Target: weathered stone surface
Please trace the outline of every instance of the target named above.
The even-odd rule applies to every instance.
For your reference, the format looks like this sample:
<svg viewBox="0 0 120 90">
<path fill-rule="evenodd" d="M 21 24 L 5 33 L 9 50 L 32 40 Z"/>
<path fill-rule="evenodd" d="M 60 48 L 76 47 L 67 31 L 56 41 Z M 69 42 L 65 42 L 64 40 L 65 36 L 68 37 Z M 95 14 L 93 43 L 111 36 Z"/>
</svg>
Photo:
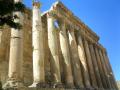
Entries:
<svg viewBox="0 0 120 90">
<path fill-rule="evenodd" d="M 74 85 L 72 72 L 71 63 L 71 59 L 70 61 L 71 58 L 70 57 L 69 44 L 67 33 L 66 28 L 66 26 L 64 22 L 62 22 L 61 26 L 61 30 L 59 34 L 61 35 L 59 35 L 60 37 L 60 45 L 63 57 L 63 63 L 64 71 L 63 71 L 65 76 L 64 80 L 65 79 L 66 88 L 67 87 L 73 87 Z"/>
<path fill-rule="evenodd" d="M 45 57 L 44 46 L 44 32 L 42 28 L 42 24 L 41 17 L 40 18 L 41 13 L 39 9 L 39 7 L 40 6 L 36 5 L 40 3 L 35 3 L 34 1 L 33 6 L 33 18 L 32 23 L 33 21 L 32 26 L 32 39 L 33 55 L 32 54 L 33 58 L 33 84 L 29 87 L 37 87 L 38 85 L 42 87 L 43 85 L 44 87 L 45 79 L 45 71 L 44 66 L 45 68 L 44 64 L 45 60 L 44 55 Z"/>
<path fill-rule="evenodd" d="M 120 90 L 120 81 L 117 81 L 117 85 L 119 89 Z"/>
<path fill-rule="evenodd" d="M 99 88 L 103 88 L 102 81 L 101 80 L 100 73 L 98 72 L 100 72 L 98 68 L 97 60 L 95 54 L 94 48 L 94 44 L 90 44 L 89 47 L 92 61 L 95 73 L 97 83 L 98 87 Z M 93 53 L 94 53 L 94 54 L 93 55 Z"/>
<path fill-rule="evenodd" d="M 21 82 L 24 83 L 25 87 L 21 87 L 13 89 L 8 89 L 11 90 L 118 90 L 116 86 L 116 84 L 113 73 L 106 54 L 104 55 L 100 54 L 99 50 L 103 50 L 107 51 L 98 43 L 99 38 L 95 33 L 76 17 L 60 2 L 56 2 L 51 8 L 49 11 L 42 14 L 42 23 L 43 37 L 44 35 L 43 42 L 43 50 L 45 55 L 44 59 L 45 83 L 40 83 L 37 88 L 28 88 L 33 82 L 33 67 L 32 62 L 33 64 L 32 57 L 33 59 L 32 51 L 33 53 L 32 38 L 32 24 L 31 20 L 32 14 L 31 16 L 31 11 L 27 10 L 25 14 L 24 13 L 23 32 L 23 37 L 22 35 L 23 41 L 23 62 L 22 69 L 23 77 Z M 10 52 L 10 33 L 11 33 L 10 29 L 6 26 L 1 29 L 0 30 L 0 80 L 2 83 L 4 85 L 8 78 L 8 67 Z M 55 44 L 53 38 L 49 38 L 48 35 L 49 34 L 48 29 L 47 16 L 48 12 L 50 12 L 57 22 L 58 25 L 55 25 L 56 35 L 54 38 L 55 40 Z M 94 76 L 93 72 L 97 72 L 98 71 L 96 70 L 99 69 L 99 74 L 102 82 L 103 88 L 99 87 L 97 89 L 95 83 L 95 79 L 96 73 Z M 90 51 L 86 50 L 85 48 L 89 49 L 89 43 L 88 45 L 84 45 L 83 43 L 83 39 L 95 44 L 95 48 L 90 46 Z M 112 83 L 112 88 L 107 86 L 106 78 L 107 74 L 111 74 L 112 72 L 110 83 Z M 54 55 L 58 58 L 56 59 L 54 57 L 55 64 L 51 63 L 51 59 Z M 72 30 L 70 29 L 74 29 L 74 35 L 68 33 L 68 30 Z M 21 34 L 16 34 L 16 30 L 12 35 L 13 36 L 21 36 Z M 56 79 L 56 81 L 60 80 L 61 77 L 61 83 L 53 83 Z M 107 60 L 106 65 L 106 66 L 102 64 L 104 64 L 104 60 Z M 39 42 L 35 43 L 41 43 L 42 37 L 41 37 Z M 109 68 L 111 70 L 105 70 L 105 67 Z M 98 65 L 98 69 L 95 69 L 96 65 Z M 45 88 L 40 88 L 42 84 Z M 51 71 L 54 69 L 51 67 L 54 67 L 55 72 Z M 86 60 L 92 57 L 90 61 Z M 50 34 L 53 35 L 55 33 L 53 32 Z M 51 47 L 55 45 L 53 44 L 57 45 L 55 47 Z M 19 85 L 22 83 L 15 83 Z M 51 54 L 51 51 L 55 53 Z M 58 52 L 56 55 L 56 50 Z M 19 63 L 16 64 L 19 66 Z M 60 88 L 55 88 L 55 87 L 59 87 Z M 17 75 L 19 76 L 18 72 Z M 70 36 L 67 35 L 69 34 Z M 48 40 L 51 39 L 50 41 Z M 15 69 L 17 68 L 12 68 Z M 89 73 L 92 72 L 91 74 Z M 57 75 L 58 77 L 55 76 Z"/>
<path fill-rule="evenodd" d="M 86 56 L 88 64 L 88 68 L 91 81 L 92 86 L 95 88 L 97 88 L 97 84 L 95 74 L 93 67 L 92 59 L 90 53 L 89 44 L 87 40 L 83 40 L 84 44 L 85 52 L 86 52 Z"/>
<path fill-rule="evenodd" d="M 81 35 L 78 34 L 80 32 L 77 32 L 77 35 L 75 36 L 77 36 L 78 50 L 79 57 L 82 70 L 82 73 L 85 87 L 90 87 L 90 79 L 88 71 L 86 57 L 85 56 L 85 52 L 83 44 L 83 41 Z"/>
<path fill-rule="evenodd" d="M 78 51 L 78 47 L 76 41 L 74 30 L 69 30 L 68 34 L 69 36 L 70 52 L 71 54 L 71 63 L 73 74 L 74 82 L 76 87 L 81 88 L 85 87 L 84 86 L 83 81 L 82 74 L 81 70 L 82 71 L 79 59 Z"/>
<path fill-rule="evenodd" d="M 58 34 L 56 28 L 54 24 L 55 20 L 53 16 L 49 16 L 49 13 L 47 17 L 48 27 L 48 43 L 50 51 L 51 56 L 50 59 L 51 67 L 51 71 L 53 78 L 53 83 L 57 83 L 55 84 L 60 83 L 61 83 L 60 67 L 59 60 L 60 62 L 60 57 L 58 48 L 59 46 L 58 47 L 58 43 L 57 39 L 58 41 L 57 36 Z"/>
</svg>

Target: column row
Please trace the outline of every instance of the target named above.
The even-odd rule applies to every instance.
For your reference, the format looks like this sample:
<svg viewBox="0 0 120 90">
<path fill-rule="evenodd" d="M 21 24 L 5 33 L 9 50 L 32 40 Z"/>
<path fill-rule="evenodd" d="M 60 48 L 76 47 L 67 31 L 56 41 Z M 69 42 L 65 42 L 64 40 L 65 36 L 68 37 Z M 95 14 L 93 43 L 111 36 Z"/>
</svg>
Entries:
<svg viewBox="0 0 120 90">
<path fill-rule="evenodd" d="M 65 83 L 67 87 L 73 87 L 74 85 L 80 88 L 81 86 L 81 88 L 85 87 L 90 88 L 104 88 L 102 84 L 101 78 L 100 76 L 99 69 L 97 63 L 95 54 L 94 47 L 91 43 L 91 46 L 86 39 L 82 39 L 79 32 L 76 35 L 73 27 L 73 31 L 72 28 L 68 28 L 68 27 L 64 21 L 63 19 L 59 26 L 60 31 L 59 34 L 60 43 L 60 47 L 63 57 L 63 65 L 64 69 Z M 54 69 L 55 69 L 52 73 L 55 73 L 56 77 L 61 75 L 59 74 L 61 73 L 53 72 L 56 70 L 59 72 L 60 72 L 59 56 L 57 48 L 58 44 L 54 42 L 57 42 L 55 24 L 54 26 L 56 19 L 50 14 L 47 15 L 48 31 L 48 39 L 50 51 L 53 57 L 56 55 L 59 58 L 53 58 L 54 62 L 57 61 L 59 62 L 51 64 L 54 65 L 52 66 L 57 65 L 59 68 L 58 70 L 57 67 L 54 67 Z M 59 79 L 59 83 L 61 82 L 61 78 L 56 78 Z M 101 67 L 103 67 L 102 64 L 101 65 Z M 105 72 L 101 73 L 104 74 L 104 73 Z M 54 81 L 57 82 L 57 81 L 58 80 Z M 101 63 L 101 61 L 99 62 Z"/>
<path fill-rule="evenodd" d="M 52 87 L 56 88 L 57 87 L 62 87 L 62 83 L 61 76 L 60 67 L 63 67 L 64 76 L 65 80 L 65 87 L 70 88 L 75 88 L 73 87 L 82 88 L 100 88 L 111 89 L 109 88 L 117 89 L 117 88 L 114 77 L 113 76 L 111 67 L 107 56 L 105 52 L 97 45 L 88 40 L 87 39 L 86 37 L 82 36 L 80 32 L 79 31 L 75 32 L 74 28 L 68 28 L 67 24 L 66 24 L 65 20 L 61 20 L 61 21 L 58 26 L 59 27 L 55 27 L 55 22 L 56 18 L 50 13 L 48 13 L 47 16 L 48 40 L 48 44 L 51 56 L 50 59 L 51 67 L 51 72 L 53 76 L 53 79 L 51 83 Z M 40 13 L 38 3 L 34 3 L 33 12 L 33 24 L 32 35 L 33 55 L 33 84 L 29 87 L 46 87 L 47 84 L 45 80 L 45 64 L 44 66 L 45 59 L 44 38 Z M 23 80 L 22 67 L 22 60 L 23 54 L 22 56 L 23 51 L 22 47 L 23 41 L 22 31 L 18 30 L 12 29 L 11 36 L 10 54 L 9 71 L 9 76 L 10 82 L 21 82 L 17 84 L 21 84 L 22 78 Z M 61 51 L 63 58 L 62 63 L 63 61 L 63 66 L 60 66 L 60 58 L 59 49 L 61 49 Z M 59 30 L 59 34 L 60 48 L 58 47 L 57 34 L 58 30 Z M 19 15 L 17 16 L 21 16 L 20 18 L 22 18 L 21 13 L 20 12 L 16 12 L 14 13 Z M 14 20 L 17 22 L 20 20 Z"/>
<path fill-rule="evenodd" d="M 57 30 L 55 26 L 55 22 L 56 20 L 51 13 L 48 13 L 47 16 L 48 33 L 48 47 L 49 45 L 50 52 L 53 58 L 51 59 L 52 61 L 51 63 L 53 67 L 54 68 L 50 67 L 52 68 L 52 72 L 54 76 L 55 79 L 54 79 L 54 83 L 60 84 L 61 82 L 62 84 L 61 80 L 60 67 L 63 67 L 64 68 L 63 72 L 64 72 L 65 83 L 64 83 L 66 88 L 73 88 L 75 87 L 80 88 L 84 88 L 84 82 L 83 78 L 80 64 L 81 60 L 78 58 L 83 58 L 83 60 L 85 56 L 84 57 L 78 54 L 81 54 L 82 51 L 84 56 L 85 55 L 83 49 L 83 45 L 82 44 L 82 49 L 79 53 L 78 49 L 79 51 L 77 44 L 76 38 L 75 35 L 74 30 L 68 30 L 66 23 L 65 23 L 63 19 L 62 22 L 58 24 L 59 28 L 59 31 L 60 48 L 58 48 L 57 38 L 56 34 L 57 36 Z M 85 82 L 88 87 L 90 87 L 89 77 L 88 75 L 88 71 L 84 71 L 86 76 L 85 77 L 86 82 L 85 80 Z M 63 64 L 62 65 L 64 66 L 60 66 L 59 62 L 60 60 L 60 56 L 58 55 L 60 55 L 58 51 L 58 49 L 61 49 L 62 57 L 63 55 L 63 61 L 62 59 Z M 86 61 L 81 61 L 85 64 L 84 65 L 85 68 L 87 68 L 87 65 L 85 65 L 86 63 L 84 62 Z M 81 43 L 80 38 L 79 40 L 78 40 L 81 45 Z M 57 58 L 54 58 L 55 57 Z"/>
<path fill-rule="evenodd" d="M 89 40 L 88 41 L 85 37 L 85 39 L 83 39 L 84 46 L 87 59 L 88 67 L 89 74 L 90 78 L 91 85 L 94 87 L 101 88 L 110 89 L 114 89 L 118 90 L 117 89 L 114 77 L 109 74 L 111 73 L 110 70 L 110 69 L 107 65 L 110 63 L 106 62 L 110 60 L 107 60 L 107 56 L 104 55 L 106 55 L 104 50 L 98 45 Z M 111 81 L 110 77 L 110 75 L 112 79 Z"/>
</svg>

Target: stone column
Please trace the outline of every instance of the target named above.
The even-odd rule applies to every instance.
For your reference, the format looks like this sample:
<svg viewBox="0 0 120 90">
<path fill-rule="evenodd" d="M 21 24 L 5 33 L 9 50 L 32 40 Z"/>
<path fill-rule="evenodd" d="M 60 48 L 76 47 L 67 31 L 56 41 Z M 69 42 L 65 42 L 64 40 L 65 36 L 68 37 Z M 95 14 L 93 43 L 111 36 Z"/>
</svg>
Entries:
<svg viewBox="0 0 120 90">
<path fill-rule="evenodd" d="M 95 45 L 91 44 L 89 46 L 90 50 L 90 54 L 91 54 L 92 61 L 94 68 L 95 73 L 98 86 L 98 88 L 103 88 L 102 81 L 101 80 L 100 73 L 98 67 L 97 60 L 95 55 L 94 46 Z"/>
<path fill-rule="evenodd" d="M 66 87 L 71 88 L 74 86 L 73 81 L 73 79 L 71 67 L 70 54 L 69 46 L 68 37 L 66 31 L 66 29 L 65 22 L 62 22 L 60 26 L 61 29 L 59 35 L 60 33 L 60 45 L 63 57 L 63 64 L 64 68 L 65 80 Z"/>
<path fill-rule="evenodd" d="M 97 61 L 96 59 L 100 73 L 101 78 L 102 82 L 104 88 L 107 88 L 106 80 L 105 79 L 107 78 L 105 78 L 103 70 L 101 61 L 100 60 L 99 51 L 97 50 L 99 50 L 97 46 L 96 45 L 95 50 L 96 57 Z"/>
<path fill-rule="evenodd" d="M 75 86 L 79 88 L 83 88 L 84 87 L 82 75 L 81 70 L 79 58 L 77 45 L 74 33 L 74 30 L 69 30 L 68 35 L 69 33 L 69 39 L 71 54 L 71 59 L 73 71 L 74 77 Z"/>
<path fill-rule="evenodd" d="M 41 17 L 41 13 L 39 9 L 39 2 L 33 2 L 33 21 L 32 34 L 32 38 L 33 54 L 33 84 L 29 87 L 44 87 L 45 82 L 45 78 L 44 63 L 44 52 L 45 54 L 44 50 L 44 46 L 43 42 L 44 44 L 44 39 L 43 32 L 44 32 L 42 28 Z"/>
<path fill-rule="evenodd" d="M 23 68 L 22 70 L 23 64 L 23 30 L 18 28 L 12 28 L 11 31 L 11 35 L 10 46 L 10 50 L 9 65 L 8 79 L 7 83 L 2 87 L 5 88 L 14 88 L 14 87 L 18 88 L 23 86 Z M 14 21 L 16 23 L 18 23 L 22 25 L 23 23 L 23 14 L 19 11 L 15 11 L 14 13 L 13 11 L 13 16 L 16 15 L 17 15 L 18 18 L 15 18 Z M 14 0 L 15 3 L 22 2 L 22 0 Z"/>
<path fill-rule="evenodd" d="M 4 33 L 2 32 L 6 31 L 2 29 L 4 28 L 0 27 L 0 62 L 2 59 L 3 61 L 5 57 L 5 53 L 6 47 L 5 48 L 6 44 L 4 43 L 7 43 L 3 40 L 5 40 L 5 35 L 3 35 L 7 33 L 6 32 Z"/>
<path fill-rule="evenodd" d="M 102 52 L 99 48 L 99 54 L 101 59 L 100 59 L 102 64 L 104 75 L 105 73 L 105 78 L 107 86 L 107 88 L 111 88 L 110 82 L 107 74 L 107 70 L 105 65 L 104 60 L 102 53 Z"/>
<path fill-rule="evenodd" d="M 90 53 L 89 46 L 87 40 L 84 39 L 84 46 L 87 60 L 89 71 L 90 76 L 92 85 L 94 88 L 97 88 L 97 84 L 95 75 L 93 67 L 93 65 Z"/>
<path fill-rule="evenodd" d="M 51 55 L 50 64 L 51 62 L 51 69 L 53 76 L 53 80 L 54 78 L 53 82 L 53 86 L 55 87 L 59 87 L 61 83 L 61 79 L 60 68 L 60 62 L 59 64 L 60 59 L 59 54 L 60 56 L 59 52 L 58 43 L 57 39 L 58 41 L 57 36 L 57 31 L 54 24 L 55 22 L 55 20 L 53 16 L 51 16 L 53 15 L 49 13 L 48 15 L 47 13 L 47 17 L 48 31 L 48 43 Z"/>
<path fill-rule="evenodd" d="M 107 71 L 107 75 L 109 80 L 111 84 L 111 88 L 114 89 L 114 84 L 112 79 L 111 78 L 111 73 L 107 64 L 105 54 L 106 53 L 102 52 L 103 54 L 104 62 L 106 66 Z"/>
<path fill-rule="evenodd" d="M 85 84 L 86 85 L 84 86 L 89 88 L 91 85 L 90 84 L 90 80 L 87 66 L 87 61 L 86 60 L 85 53 L 83 45 L 83 42 L 81 36 L 79 32 L 76 32 L 77 40 L 78 47 L 78 51 L 80 63 L 82 68 L 83 78 Z"/>
<path fill-rule="evenodd" d="M 112 68 L 110 63 L 109 60 L 107 53 L 106 51 L 104 54 L 104 56 L 106 60 L 105 61 L 108 67 L 110 75 L 111 80 L 113 83 L 112 84 L 114 89 L 118 90 L 118 88 L 115 78 L 113 74 Z"/>
<path fill-rule="evenodd" d="M 2 27 L 0 27 L 0 45 L 2 42 L 2 31 L 3 33 Z"/>
</svg>

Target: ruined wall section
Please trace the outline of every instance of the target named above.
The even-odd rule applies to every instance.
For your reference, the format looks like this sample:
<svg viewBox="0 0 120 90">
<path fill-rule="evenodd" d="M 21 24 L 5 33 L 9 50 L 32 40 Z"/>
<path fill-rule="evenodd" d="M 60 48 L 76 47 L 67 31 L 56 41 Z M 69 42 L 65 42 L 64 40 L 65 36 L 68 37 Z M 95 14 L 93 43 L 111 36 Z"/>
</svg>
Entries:
<svg viewBox="0 0 120 90">
<path fill-rule="evenodd" d="M 33 79 L 33 75 L 32 71 L 33 73 L 32 66 L 32 25 L 31 27 L 32 23 L 32 18 L 31 20 L 32 15 L 30 10 L 26 10 L 26 13 L 24 15 L 24 24 L 22 25 L 25 25 L 21 28 L 23 28 L 23 39 L 24 37 L 23 44 L 23 48 L 24 46 L 23 51 L 24 51 L 23 54 L 23 62 L 24 60 L 23 65 L 23 80 L 26 86 L 30 85 L 31 83 L 32 85 Z M 8 74 L 9 58 L 10 42 L 10 34 L 11 30 L 10 27 L 6 26 L 4 26 L 2 30 L 1 28 L 0 35 L 0 79 L 2 82 L 3 85 L 7 80 L 8 78 Z"/>
</svg>

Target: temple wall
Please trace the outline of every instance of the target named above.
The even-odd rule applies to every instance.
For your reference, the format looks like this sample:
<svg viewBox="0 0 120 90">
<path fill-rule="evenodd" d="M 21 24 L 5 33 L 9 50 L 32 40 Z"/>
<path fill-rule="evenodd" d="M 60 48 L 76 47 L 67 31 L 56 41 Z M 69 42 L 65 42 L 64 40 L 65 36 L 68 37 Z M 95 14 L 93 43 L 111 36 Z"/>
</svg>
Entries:
<svg viewBox="0 0 120 90">
<path fill-rule="evenodd" d="M 23 65 L 23 79 L 25 83 L 26 86 L 27 84 L 27 86 L 31 84 L 32 84 L 33 78 L 33 73 L 30 72 L 33 72 L 32 57 L 32 28 L 31 23 L 32 25 L 31 18 L 31 17 L 27 15 L 25 15 L 25 17 L 23 29 L 23 39 L 24 37 L 23 42 L 23 62 L 24 60 Z"/>
</svg>

